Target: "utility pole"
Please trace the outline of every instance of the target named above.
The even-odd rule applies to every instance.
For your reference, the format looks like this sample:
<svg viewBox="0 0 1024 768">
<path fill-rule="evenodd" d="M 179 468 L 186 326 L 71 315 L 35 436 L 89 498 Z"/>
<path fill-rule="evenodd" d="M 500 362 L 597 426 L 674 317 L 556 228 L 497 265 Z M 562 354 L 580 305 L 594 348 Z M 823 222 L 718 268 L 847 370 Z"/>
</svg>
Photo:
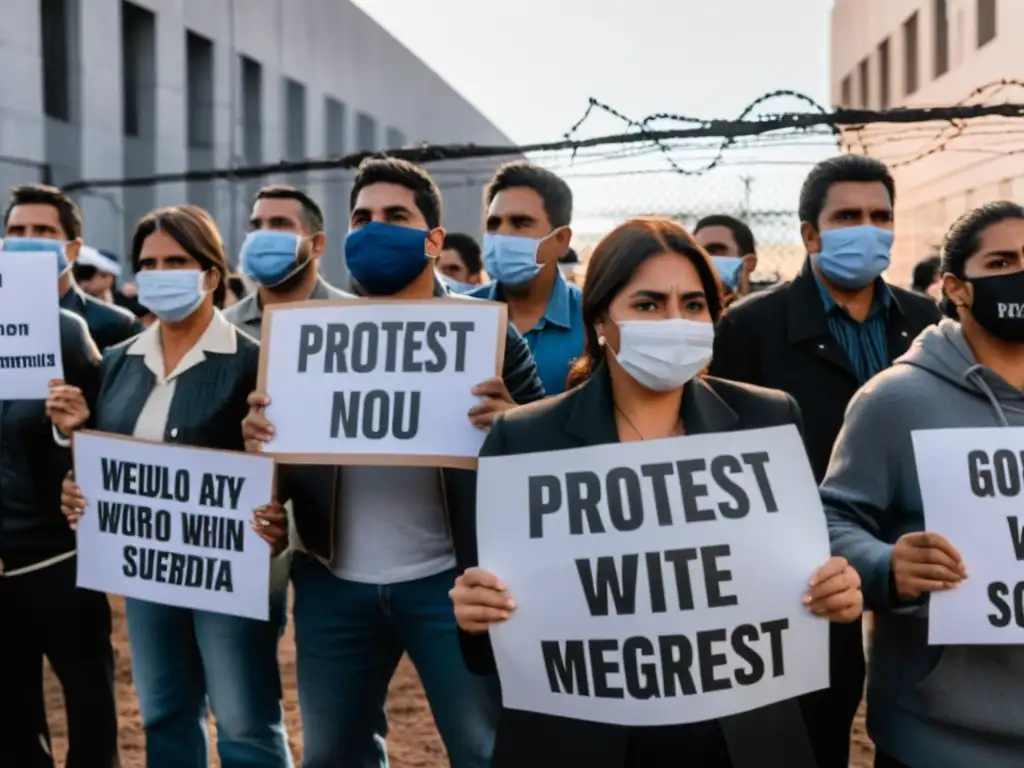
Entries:
<svg viewBox="0 0 1024 768">
<path fill-rule="evenodd" d="M 236 49 L 236 21 L 234 0 L 228 0 L 229 42 L 229 61 L 228 65 L 230 97 L 229 102 L 229 166 L 232 170 L 237 167 L 237 135 L 239 131 L 239 123 L 237 106 L 240 88 L 237 76 L 239 65 Z M 231 264 L 237 252 L 238 220 L 238 209 L 239 205 L 237 181 L 232 175 L 227 178 L 229 209 L 229 234 L 227 239 L 230 246 L 228 257 Z"/>
<path fill-rule="evenodd" d="M 742 213 L 744 219 L 748 219 L 751 211 L 751 206 L 752 186 L 755 178 L 750 174 L 739 177 L 744 187 L 744 199 Z"/>
</svg>

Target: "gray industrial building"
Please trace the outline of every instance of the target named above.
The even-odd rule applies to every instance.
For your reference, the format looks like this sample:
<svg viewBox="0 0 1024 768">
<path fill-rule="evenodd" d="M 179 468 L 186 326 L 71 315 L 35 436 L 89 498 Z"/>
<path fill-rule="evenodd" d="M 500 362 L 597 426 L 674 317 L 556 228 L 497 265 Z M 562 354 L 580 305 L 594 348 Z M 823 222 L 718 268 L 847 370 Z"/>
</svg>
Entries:
<svg viewBox="0 0 1024 768">
<path fill-rule="evenodd" d="M 331 156 L 357 151 L 376 151 L 425 142 L 507 145 L 512 142 L 429 68 L 349 0 L 4 0 L 0 41 L 0 187 L 47 178 L 59 185 L 81 180 L 112 179 Z M 345 279 L 340 247 L 346 228 L 350 172 L 332 171 L 240 182 L 223 181 L 87 190 L 76 193 L 86 220 L 86 242 L 124 254 L 136 219 L 155 206 L 192 202 L 214 213 L 233 257 L 242 239 L 253 190 L 268 182 L 304 184 L 324 207 L 331 248 L 322 270 L 338 283 Z M 497 162 L 492 160 L 454 163 L 436 171 L 445 196 L 446 224 L 451 229 L 479 233 L 481 225 L 481 186 Z"/>
</svg>

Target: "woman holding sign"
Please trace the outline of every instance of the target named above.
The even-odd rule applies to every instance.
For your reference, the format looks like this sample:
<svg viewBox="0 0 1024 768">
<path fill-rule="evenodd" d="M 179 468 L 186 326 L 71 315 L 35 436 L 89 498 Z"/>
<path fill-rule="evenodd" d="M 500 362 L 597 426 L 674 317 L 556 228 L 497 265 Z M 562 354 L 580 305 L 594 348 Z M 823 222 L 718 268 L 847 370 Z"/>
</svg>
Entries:
<svg viewBox="0 0 1024 768">
<path fill-rule="evenodd" d="M 800 423 L 796 403 L 783 393 L 702 376 L 711 356 L 715 322 L 722 312 L 722 289 L 708 258 L 681 226 L 667 219 L 639 218 L 622 224 L 603 239 L 591 256 L 582 299 L 587 338 L 586 354 L 576 363 L 569 383 L 576 387 L 563 395 L 509 412 L 490 429 L 481 456 L 504 456 L 705 433 L 726 432 Z M 506 709 L 502 716 L 493 766 L 547 766 L 584 765 L 593 768 L 693 766 L 741 768 L 764 765 L 814 766 L 814 759 L 797 703 L 791 700 L 723 719 L 664 727 L 626 727 Z M 470 668 L 479 673 L 493 671 L 494 661 L 487 635 L 490 625 L 510 618 L 517 605 L 498 576 L 473 566 L 460 575 L 451 594 L 460 628 L 465 632 L 463 650 Z M 833 558 L 812 575 L 804 603 L 813 614 L 834 621 L 853 621 L 862 613 L 858 575 L 840 558 Z M 476 552 L 461 552 L 460 562 L 475 566 Z"/>
<path fill-rule="evenodd" d="M 907 354 L 861 389 L 850 404 L 821 489 L 834 553 L 847 557 L 860 574 L 876 626 L 868 677 L 868 730 L 877 747 L 876 768 L 1007 768 L 1024 765 L 1024 660 L 1021 570 L 1024 548 L 1019 499 L 1021 488 L 1021 440 L 1016 430 L 956 428 L 1024 427 L 1024 207 L 1011 202 L 994 202 L 966 213 L 946 233 L 941 260 L 943 308 L 948 318 L 921 333 Z"/>
<path fill-rule="evenodd" d="M 159 321 L 138 337 L 108 350 L 103 360 L 101 389 L 92 415 L 80 391 L 65 386 L 53 389 L 46 406 L 56 428 L 65 436 L 87 422 L 100 431 L 153 441 L 232 451 L 243 450 L 240 425 L 248 409 L 246 399 L 256 384 L 259 345 L 228 322 L 215 307 L 223 298 L 228 268 L 220 235 L 208 213 L 192 205 L 155 210 L 139 221 L 132 239 L 132 259 L 141 302 L 156 315 Z M 128 598 L 126 603 L 134 682 L 139 695 L 146 738 L 147 765 L 151 768 L 205 768 L 209 763 L 206 727 L 208 698 L 217 722 L 218 751 L 224 768 L 252 767 L 281 768 L 292 764 L 283 724 L 280 681 L 276 653 L 280 627 L 284 619 L 285 581 L 272 588 L 272 621 L 266 622 L 181 608 Z M 258 512 L 253 527 L 274 546 L 283 543 L 283 514 L 276 504 Z M 63 487 L 62 509 L 73 526 L 86 508 L 79 489 L 70 475 Z"/>
</svg>

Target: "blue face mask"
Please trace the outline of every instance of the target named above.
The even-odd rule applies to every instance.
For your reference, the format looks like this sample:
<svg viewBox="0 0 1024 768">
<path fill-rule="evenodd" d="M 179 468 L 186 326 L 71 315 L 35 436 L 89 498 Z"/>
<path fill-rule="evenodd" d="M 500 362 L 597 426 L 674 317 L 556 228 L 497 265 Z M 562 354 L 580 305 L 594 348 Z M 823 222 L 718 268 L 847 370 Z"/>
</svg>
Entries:
<svg viewBox="0 0 1024 768">
<path fill-rule="evenodd" d="M 51 252 L 57 255 L 57 274 L 59 278 L 69 268 L 70 264 L 66 255 L 66 249 L 67 243 L 63 241 L 45 238 L 13 237 L 3 238 L 1 250 L 12 252 Z"/>
<path fill-rule="evenodd" d="M 744 261 L 742 257 L 724 256 L 713 256 L 711 258 L 713 265 L 720 279 L 727 288 L 731 291 L 736 291 L 739 283 L 740 272 Z"/>
<path fill-rule="evenodd" d="M 820 232 L 821 251 L 813 257 L 822 273 L 829 282 L 842 289 L 855 290 L 866 287 L 881 275 L 889 265 L 891 248 L 894 240 L 894 232 L 871 225 L 861 225 Z"/>
<path fill-rule="evenodd" d="M 241 248 L 240 255 L 240 263 L 243 273 L 261 286 L 271 288 L 284 282 L 307 266 L 310 262 L 298 263 L 299 251 L 302 239 L 299 235 L 287 232 L 268 230 L 256 230 L 248 234 Z"/>
<path fill-rule="evenodd" d="M 532 238 L 520 236 L 492 234 L 485 234 L 483 241 L 483 253 L 485 269 L 490 276 L 500 284 L 512 286 L 524 285 L 534 279 L 540 272 L 542 268 L 537 259 L 537 253 L 540 245 L 547 238 Z"/>
<path fill-rule="evenodd" d="M 202 303 L 206 295 L 206 291 L 203 287 L 203 272 L 196 269 L 173 269 L 171 270 L 144 270 L 137 273 L 135 278 L 138 291 L 138 301 L 153 313 L 160 321 L 173 323 L 184 320 L 196 311 Z"/>
<path fill-rule="evenodd" d="M 422 273 L 429 259 L 425 252 L 425 248 L 428 231 L 377 222 L 372 222 L 348 233 L 345 242 L 345 259 L 350 275 L 371 296 L 387 296 L 395 294 L 405 288 Z"/>
<path fill-rule="evenodd" d="M 467 294 L 480 287 L 479 285 L 464 283 L 449 277 L 442 274 L 442 280 L 452 292 L 462 294 Z"/>
</svg>

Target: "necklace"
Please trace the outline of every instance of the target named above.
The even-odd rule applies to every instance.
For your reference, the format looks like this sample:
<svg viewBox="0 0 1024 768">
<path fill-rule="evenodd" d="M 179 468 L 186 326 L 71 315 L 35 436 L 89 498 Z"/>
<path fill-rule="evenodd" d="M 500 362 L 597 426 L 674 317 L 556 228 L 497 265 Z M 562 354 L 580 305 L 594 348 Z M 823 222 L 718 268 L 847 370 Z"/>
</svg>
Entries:
<svg viewBox="0 0 1024 768">
<path fill-rule="evenodd" d="M 639 431 L 625 412 L 615 403 L 614 407 L 631 428 L 640 438 L 643 441 L 648 439 Z M 669 436 L 671 436 L 675 433 L 677 428 L 681 426 L 682 420 L 681 414 L 680 416 L 673 426 Z"/>
</svg>

